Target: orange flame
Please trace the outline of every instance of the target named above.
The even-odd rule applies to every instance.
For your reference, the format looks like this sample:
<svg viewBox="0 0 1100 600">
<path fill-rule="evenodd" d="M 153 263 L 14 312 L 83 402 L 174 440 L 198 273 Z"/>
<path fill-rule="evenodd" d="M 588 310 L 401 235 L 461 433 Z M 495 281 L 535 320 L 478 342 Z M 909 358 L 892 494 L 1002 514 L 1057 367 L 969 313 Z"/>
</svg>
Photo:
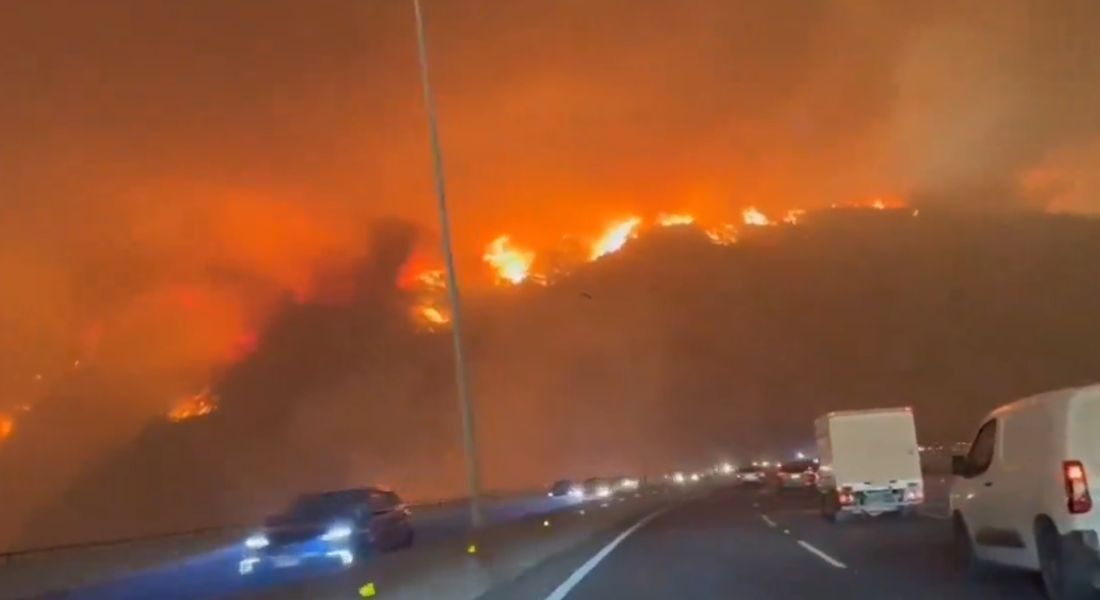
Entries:
<svg viewBox="0 0 1100 600">
<path fill-rule="evenodd" d="M 204 390 L 179 402 L 168 412 L 167 417 L 171 422 L 178 422 L 193 418 L 209 415 L 217 409 L 217 404 L 209 390 Z"/>
<path fill-rule="evenodd" d="M 0 441 L 2 441 L 9 437 L 12 433 L 15 425 L 14 418 L 9 415 L 0 412 Z"/>
<path fill-rule="evenodd" d="M 535 258 L 534 252 L 509 247 L 509 236 L 501 235 L 487 246 L 483 260 L 495 269 L 498 282 L 508 282 L 514 284 L 522 283 L 529 275 L 530 268 Z"/>
<path fill-rule="evenodd" d="M 694 216 L 687 214 L 668 214 L 662 213 L 657 216 L 657 224 L 663 227 L 689 225 L 693 224 L 695 220 Z"/>
<path fill-rule="evenodd" d="M 752 226 L 768 226 L 773 224 L 767 216 L 752 206 L 750 206 L 742 211 L 742 217 L 744 224 Z"/>
<path fill-rule="evenodd" d="M 802 218 L 806 213 L 806 211 L 802 209 L 789 209 L 786 213 L 782 220 L 785 223 L 791 225 L 797 225 Z"/>
<path fill-rule="evenodd" d="M 451 320 L 450 316 L 440 308 L 427 304 L 421 304 L 413 307 L 412 311 L 414 317 L 418 322 L 421 328 L 426 331 L 436 331 L 450 324 Z"/>
<path fill-rule="evenodd" d="M 427 290 L 437 291 L 446 289 L 447 285 L 445 272 L 441 269 L 435 269 L 422 272 L 415 277 L 416 281 Z"/>
<path fill-rule="evenodd" d="M 635 216 L 612 225 L 592 246 L 590 260 L 596 260 L 608 254 L 614 253 L 623 247 L 628 240 L 637 236 L 637 229 L 641 222 L 641 218 Z"/>
<path fill-rule="evenodd" d="M 731 245 L 737 242 L 737 229 L 731 224 L 722 224 L 704 231 L 705 235 L 715 244 L 720 245 Z"/>
</svg>

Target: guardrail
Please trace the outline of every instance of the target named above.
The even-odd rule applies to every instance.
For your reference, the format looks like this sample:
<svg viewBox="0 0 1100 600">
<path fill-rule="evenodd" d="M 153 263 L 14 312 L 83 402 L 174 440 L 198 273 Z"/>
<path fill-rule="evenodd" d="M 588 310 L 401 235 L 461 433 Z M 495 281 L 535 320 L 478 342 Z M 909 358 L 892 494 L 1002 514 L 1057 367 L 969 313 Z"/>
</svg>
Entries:
<svg viewBox="0 0 1100 600">
<path fill-rule="evenodd" d="M 62 590 L 99 584 L 192 557 L 229 548 L 238 542 L 255 524 L 232 523 L 177 531 L 24 548 L 0 552 L 0 600 L 39 597 Z M 450 506 L 457 507 L 466 503 L 467 498 L 450 498 L 409 504 L 414 512 L 445 510 Z M 521 496 L 516 492 L 487 493 L 484 498 L 491 501 Z"/>
</svg>

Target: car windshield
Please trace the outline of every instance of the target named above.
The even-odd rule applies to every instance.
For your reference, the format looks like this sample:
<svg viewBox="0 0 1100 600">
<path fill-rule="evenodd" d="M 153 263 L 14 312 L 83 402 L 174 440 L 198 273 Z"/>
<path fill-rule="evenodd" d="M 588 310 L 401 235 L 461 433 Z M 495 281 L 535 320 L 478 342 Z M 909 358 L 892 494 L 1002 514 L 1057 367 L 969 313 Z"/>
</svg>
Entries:
<svg viewBox="0 0 1100 600">
<path fill-rule="evenodd" d="M 551 491 L 557 493 L 562 493 L 567 492 L 573 487 L 573 483 L 568 480 L 561 480 L 554 483 L 551 487 Z"/>
<path fill-rule="evenodd" d="M 305 494 L 298 497 L 292 502 L 285 512 L 287 516 L 297 519 L 310 520 L 328 518 L 347 515 L 364 502 L 365 493 L 361 491 L 341 491 L 336 492 Z"/>
</svg>

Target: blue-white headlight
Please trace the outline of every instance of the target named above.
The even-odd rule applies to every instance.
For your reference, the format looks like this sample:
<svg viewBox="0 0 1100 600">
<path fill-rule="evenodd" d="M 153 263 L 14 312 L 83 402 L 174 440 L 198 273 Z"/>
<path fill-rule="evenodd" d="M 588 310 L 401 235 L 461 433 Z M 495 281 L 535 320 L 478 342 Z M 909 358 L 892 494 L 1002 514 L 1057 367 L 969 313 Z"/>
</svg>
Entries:
<svg viewBox="0 0 1100 600">
<path fill-rule="evenodd" d="M 321 537 L 322 540 L 328 542 L 341 541 L 349 538 L 352 533 L 352 529 L 350 525 L 344 524 L 336 524 L 331 526 Z"/>
<path fill-rule="evenodd" d="M 246 538 L 245 543 L 246 547 L 254 550 L 261 549 L 269 545 L 270 542 L 266 535 L 262 533 L 256 533 Z"/>
</svg>

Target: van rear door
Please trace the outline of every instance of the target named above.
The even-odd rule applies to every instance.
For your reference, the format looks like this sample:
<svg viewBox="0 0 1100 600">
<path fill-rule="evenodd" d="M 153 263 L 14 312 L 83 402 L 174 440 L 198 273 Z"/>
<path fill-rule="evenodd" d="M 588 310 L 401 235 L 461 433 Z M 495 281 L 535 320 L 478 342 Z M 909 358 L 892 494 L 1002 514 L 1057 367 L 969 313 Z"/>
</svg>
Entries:
<svg viewBox="0 0 1100 600">
<path fill-rule="evenodd" d="M 1100 502 L 1100 391 L 1086 391 L 1074 398 L 1070 407 L 1067 425 L 1069 435 L 1067 460 L 1080 460 L 1084 465 L 1091 495 L 1094 503 Z"/>
</svg>

